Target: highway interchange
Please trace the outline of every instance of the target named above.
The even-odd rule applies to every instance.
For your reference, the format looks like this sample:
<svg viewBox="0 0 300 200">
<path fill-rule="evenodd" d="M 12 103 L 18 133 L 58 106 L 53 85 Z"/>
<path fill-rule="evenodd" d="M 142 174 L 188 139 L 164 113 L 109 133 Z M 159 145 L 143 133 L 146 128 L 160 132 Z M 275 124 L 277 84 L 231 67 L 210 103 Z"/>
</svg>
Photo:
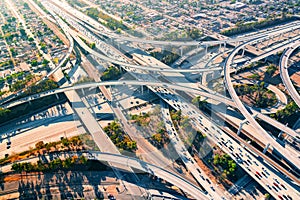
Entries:
<svg viewBox="0 0 300 200">
<path fill-rule="evenodd" d="M 121 40 L 153 44 L 154 45 L 168 45 L 181 46 L 196 45 L 206 46 L 226 43 L 245 42 L 236 47 L 229 55 L 225 62 L 224 73 L 225 83 L 232 99 L 213 93 L 205 92 L 201 89 L 189 87 L 171 83 L 163 83 L 153 79 L 141 79 L 136 75 L 137 81 L 117 81 L 90 83 L 72 86 L 67 86 L 54 90 L 45 92 L 21 99 L 3 106 L 9 108 L 13 106 L 47 96 L 64 92 L 71 92 L 76 90 L 85 88 L 89 89 L 101 86 L 126 85 L 144 85 L 148 87 L 159 96 L 168 104 L 175 109 L 181 109 L 183 113 L 191 119 L 193 124 L 200 130 L 207 133 L 210 138 L 225 152 L 229 154 L 238 164 L 276 199 L 280 199 L 284 197 L 295 199 L 300 199 L 300 193 L 279 173 L 272 169 L 265 163 L 261 161 L 250 153 L 238 143 L 230 137 L 216 125 L 198 111 L 192 106 L 171 90 L 179 90 L 216 100 L 230 106 L 238 108 L 250 124 L 258 131 L 252 134 L 257 134 L 270 144 L 270 147 L 275 149 L 292 165 L 299 170 L 300 163 L 299 158 L 291 155 L 291 152 L 299 153 L 291 148 L 287 149 L 283 147 L 257 123 L 253 116 L 257 114 L 257 117 L 269 121 L 268 117 L 253 110 L 250 113 L 248 108 L 240 101 L 233 88 L 230 76 L 230 68 L 236 54 L 242 49 L 249 44 L 273 37 L 274 35 L 296 30 L 300 25 L 281 29 L 280 31 L 270 34 L 263 34 L 233 39 L 226 41 L 210 41 L 200 42 L 196 41 L 190 42 L 170 42 L 136 39 L 138 38 L 123 37 L 112 34 L 102 29 L 103 27 L 99 30 L 99 23 L 76 11 L 70 7 L 80 20 L 87 20 L 94 29 L 98 29 L 97 33 L 99 33 L 111 38 Z M 219 67 L 204 69 L 201 68 L 185 69 L 160 68 L 162 67 L 149 65 L 143 66 L 130 63 L 120 56 L 116 58 L 110 58 L 91 49 L 79 38 L 77 33 L 67 26 L 57 15 L 61 14 L 62 10 L 57 11 L 57 7 L 49 2 L 43 2 L 43 4 L 52 14 L 54 18 L 64 31 L 71 44 L 68 53 L 60 64 L 54 68 L 49 76 L 56 72 L 70 55 L 73 49 L 74 45 L 73 39 L 83 48 L 95 56 L 108 62 L 120 65 L 128 71 L 133 72 L 137 70 L 146 71 L 146 76 L 148 71 L 167 72 L 173 73 L 184 72 L 202 72 L 215 70 L 219 71 L 224 68 Z M 175 185 L 182 184 L 185 191 L 196 198 L 201 194 L 201 198 L 206 198 L 221 199 L 221 193 L 217 187 L 212 185 L 207 180 L 206 176 L 199 167 L 195 167 L 194 161 L 176 135 L 171 126 L 173 126 L 168 113 L 168 108 L 164 107 L 162 112 L 165 117 L 166 126 L 172 142 L 176 148 L 177 152 L 198 182 L 204 187 L 208 194 L 203 193 L 189 183 L 178 183 L 177 180 L 169 179 L 171 175 L 161 174 L 161 170 L 155 171 L 155 175 L 169 181 Z M 261 60 L 290 46 L 281 57 L 280 72 L 284 83 L 291 96 L 299 107 L 299 95 L 292 85 L 287 72 L 287 66 L 288 58 L 299 45 L 295 39 L 280 47 L 259 56 Z M 275 122 L 280 124 L 278 127 L 288 133 L 293 137 L 298 138 L 299 134 L 282 124 Z M 139 169 L 144 170 L 140 166 L 142 161 L 135 161 L 127 158 L 127 165 Z M 81 33 L 95 40 L 98 48 L 101 42 L 97 42 L 96 38 L 86 32 Z M 79 110 L 76 114 L 83 115 L 87 115 L 86 111 Z M 83 122 L 88 127 L 97 127 L 97 125 L 90 126 L 91 121 Z M 92 135 L 98 134 L 99 130 L 95 131 L 91 130 Z M 125 164 L 124 160 L 117 161 L 120 164 Z M 106 142 L 114 146 L 108 138 Z M 102 152 L 110 152 L 109 148 Z M 94 157 L 100 157 L 95 152 Z M 82 119 L 86 118 L 86 116 L 81 116 Z M 289 44 L 295 42 L 294 46 Z M 147 172 L 152 173 L 149 168 Z"/>
</svg>

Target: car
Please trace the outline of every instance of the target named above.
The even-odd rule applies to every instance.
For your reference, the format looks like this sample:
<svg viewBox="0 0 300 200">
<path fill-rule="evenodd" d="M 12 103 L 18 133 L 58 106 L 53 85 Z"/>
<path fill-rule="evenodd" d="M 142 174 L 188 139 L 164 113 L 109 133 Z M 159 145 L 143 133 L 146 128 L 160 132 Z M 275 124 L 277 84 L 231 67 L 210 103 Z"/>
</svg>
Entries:
<svg viewBox="0 0 300 200">
<path fill-rule="evenodd" d="M 272 186 L 272 190 L 273 188 L 277 193 L 278 191 L 278 189 L 276 187 Z"/>
<path fill-rule="evenodd" d="M 213 186 L 210 187 L 214 192 L 215 190 Z"/>
<path fill-rule="evenodd" d="M 210 184 L 211 184 L 210 180 L 208 179 L 205 180 Z"/>
<path fill-rule="evenodd" d="M 280 191 L 281 189 L 277 183 L 273 182 L 274 187 L 275 185 Z"/>
<path fill-rule="evenodd" d="M 289 200 L 289 198 L 285 195 L 284 194 L 282 195 L 285 200 Z"/>
<path fill-rule="evenodd" d="M 264 177 L 268 178 L 266 174 L 263 172 L 261 172 Z"/>
<path fill-rule="evenodd" d="M 256 174 L 261 177 L 261 174 L 257 171 L 256 170 Z"/>
<path fill-rule="evenodd" d="M 283 184 L 280 184 L 286 191 L 287 189 Z"/>
<path fill-rule="evenodd" d="M 197 168 L 196 169 L 201 175 L 201 171 Z"/>
<path fill-rule="evenodd" d="M 205 180 L 204 176 L 200 175 L 200 177 L 204 180 Z"/>
<path fill-rule="evenodd" d="M 247 160 L 250 165 L 252 165 L 252 163 L 248 158 Z"/>
<path fill-rule="evenodd" d="M 280 184 L 278 180 L 275 178 L 272 179 L 278 184 Z"/>
<path fill-rule="evenodd" d="M 278 194 L 279 199 L 283 200 L 283 198 L 279 195 Z"/>
<path fill-rule="evenodd" d="M 261 177 L 256 174 L 255 175 L 260 181 Z"/>
</svg>

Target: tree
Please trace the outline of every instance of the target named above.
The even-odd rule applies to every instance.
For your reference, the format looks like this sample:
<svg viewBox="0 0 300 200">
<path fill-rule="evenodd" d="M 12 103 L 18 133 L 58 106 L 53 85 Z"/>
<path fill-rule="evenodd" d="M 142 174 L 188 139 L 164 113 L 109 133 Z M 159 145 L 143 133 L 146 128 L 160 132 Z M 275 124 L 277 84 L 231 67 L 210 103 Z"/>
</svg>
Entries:
<svg viewBox="0 0 300 200">
<path fill-rule="evenodd" d="M 45 147 L 44 142 L 42 141 L 40 141 L 36 143 L 35 146 L 38 150 L 39 150 Z"/>
<path fill-rule="evenodd" d="M 32 60 L 31 62 L 31 66 L 37 66 L 38 64 L 37 60 Z"/>
<path fill-rule="evenodd" d="M 95 43 L 90 43 L 89 46 L 92 50 L 93 49 L 96 47 Z"/>
<path fill-rule="evenodd" d="M 81 155 L 79 158 L 79 163 L 82 164 L 86 164 L 87 162 L 87 158 L 85 156 Z"/>
</svg>

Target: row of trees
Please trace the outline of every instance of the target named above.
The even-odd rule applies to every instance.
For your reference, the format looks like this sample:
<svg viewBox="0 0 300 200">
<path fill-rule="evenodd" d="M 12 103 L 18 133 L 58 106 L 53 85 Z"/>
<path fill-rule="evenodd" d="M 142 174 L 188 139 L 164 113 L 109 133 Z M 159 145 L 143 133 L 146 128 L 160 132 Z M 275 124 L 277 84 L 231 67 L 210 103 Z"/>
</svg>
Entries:
<svg viewBox="0 0 300 200">
<path fill-rule="evenodd" d="M 120 124 L 115 121 L 114 121 L 104 128 L 105 133 L 109 136 L 112 141 L 117 147 L 125 150 L 134 151 L 138 148 L 137 147 L 136 141 L 131 140 L 128 136 L 128 135 L 124 133 L 124 132 L 121 128 Z"/>
<path fill-rule="evenodd" d="M 252 85 L 242 84 L 234 85 L 235 90 L 238 96 L 245 96 L 245 95 L 251 99 L 253 99 L 253 102 L 252 102 L 254 106 L 263 108 L 275 105 L 277 103 L 277 99 L 275 94 L 271 91 L 266 88 L 265 87 L 265 83 L 263 82 L 259 83 L 261 84 L 256 84 Z"/>
<path fill-rule="evenodd" d="M 116 80 L 120 78 L 122 74 L 121 69 L 120 71 L 117 67 L 111 66 L 107 69 L 106 69 L 101 77 L 101 80 L 104 81 L 112 80 Z"/>
<path fill-rule="evenodd" d="M 274 64 L 270 64 L 267 68 L 267 69 L 266 73 L 271 76 L 274 74 L 277 69 L 277 66 Z"/>
<path fill-rule="evenodd" d="M 161 147 L 165 144 L 169 142 L 169 137 L 168 139 L 167 133 L 165 129 L 165 127 L 159 126 L 157 130 L 156 129 L 156 133 L 151 136 L 151 140 L 150 141 L 154 146 Z"/>
<path fill-rule="evenodd" d="M 45 143 L 42 141 L 40 141 L 35 144 L 36 150 L 40 150 L 46 148 L 47 151 L 49 151 L 52 147 L 56 149 L 57 147 L 57 145 L 62 145 L 62 147 L 66 147 L 66 148 L 70 149 L 70 147 L 74 147 L 74 148 L 82 146 L 83 144 L 82 140 L 78 137 L 80 136 L 75 136 L 70 138 L 62 137 L 60 141 L 54 142 Z"/>
<path fill-rule="evenodd" d="M 270 117 L 271 117 L 282 123 L 287 123 L 291 124 L 293 122 L 291 121 L 296 121 L 299 117 L 299 109 L 297 105 L 294 101 L 292 101 L 288 104 L 287 104 L 285 108 L 277 111 L 275 114 L 271 114 Z"/>
<path fill-rule="evenodd" d="M 90 8 L 86 10 L 86 14 L 92 18 L 98 21 L 98 18 L 100 18 L 107 22 L 101 23 L 107 27 L 113 30 L 121 29 L 122 30 L 128 30 L 129 28 L 122 23 L 124 22 L 116 20 L 112 18 L 108 15 L 100 11 L 96 8 Z"/>
<path fill-rule="evenodd" d="M 256 29 L 258 29 L 276 25 L 281 24 L 281 23 L 290 21 L 294 19 L 294 17 L 288 16 L 282 16 L 284 17 L 274 19 L 272 18 L 271 18 L 257 22 L 248 23 L 244 24 L 237 24 L 237 27 L 222 31 L 221 34 L 228 36 L 232 36 L 233 35 L 247 32 L 252 31 L 256 31 Z"/>
<path fill-rule="evenodd" d="M 83 156 L 77 157 L 78 156 L 69 157 L 64 160 L 63 160 L 59 158 L 53 160 L 47 163 L 43 163 L 40 159 L 36 164 L 29 163 L 31 162 L 15 163 L 13 164 L 11 169 L 19 173 L 24 172 L 41 172 L 57 170 L 62 169 L 67 169 L 77 164 L 86 164 L 87 160 L 87 158 L 82 155 Z"/>
<path fill-rule="evenodd" d="M 222 154 L 224 155 L 216 154 L 215 154 L 213 158 L 213 162 L 212 162 L 214 166 L 218 168 L 219 170 L 223 171 L 222 175 L 229 178 L 234 178 L 237 167 L 236 163 L 231 158 L 228 154 Z"/>
<path fill-rule="evenodd" d="M 11 92 L 15 92 L 21 90 L 25 88 L 29 81 L 31 81 L 34 77 L 34 76 L 30 74 L 26 76 L 25 79 L 21 80 L 18 80 L 14 83 L 10 85 L 9 86 Z"/>
<path fill-rule="evenodd" d="M 200 30 L 196 28 L 194 28 L 186 27 L 185 30 L 181 31 L 177 30 L 166 34 L 163 38 L 159 38 L 162 40 L 175 40 L 188 41 L 197 39 L 203 36 L 203 32 Z"/>
<path fill-rule="evenodd" d="M 39 93 L 50 90 L 58 88 L 59 86 L 55 81 L 48 79 L 44 81 L 39 83 L 40 84 L 34 85 L 33 85 L 27 88 L 27 89 L 22 96 L 22 97 L 25 96 L 31 95 Z"/>
<path fill-rule="evenodd" d="M 132 121 L 133 119 L 135 123 L 139 126 L 145 126 L 149 125 L 150 121 L 150 120 L 149 116 L 150 117 L 149 113 L 144 113 L 146 114 L 141 114 L 137 115 L 135 114 L 130 116 Z"/>
</svg>

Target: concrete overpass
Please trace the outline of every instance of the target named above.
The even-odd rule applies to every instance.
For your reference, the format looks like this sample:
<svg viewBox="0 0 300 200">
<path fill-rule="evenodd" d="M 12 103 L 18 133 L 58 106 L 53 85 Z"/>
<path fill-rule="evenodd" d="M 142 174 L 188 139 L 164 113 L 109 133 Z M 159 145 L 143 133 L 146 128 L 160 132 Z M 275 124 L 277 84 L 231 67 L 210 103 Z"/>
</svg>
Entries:
<svg viewBox="0 0 300 200">
<path fill-rule="evenodd" d="M 292 156 L 298 154 L 295 150 L 291 148 L 287 149 L 277 142 L 273 136 L 269 135 L 258 123 L 254 118 L 252 113 L 250 113 L 243 103 L 241 101 L 237 95 L 234 88 L 233 87 L 230 76 L 230 68 L 235 56 L 239 51 L 247 45 L 254 42 L 258 40 L 259 39 L 254 39 L 242 44 L 237 47 L 230 53 L 225 62 L 224 75 L 225 83 L 229 93 L 235 103 L 237 107 L 244 116 L 250 123 L 257 132 L 253 134 L 258 134 L 264 137 L 265 141 L 266 142 L 267 142 L 265 151 L 269 146 L 269 144 L 280 153 L 287 162 L 292 165 L 295 169 L 299 170 L 300 165 L 300 161 L 298 157 Z"/>
<path fill-rule="evenodd" d="M 299 94 L 293 85 L 288 73 L 288 61 L 291 55 L 300 45 L 300 41 L 298 40 L 292 45 L 288 48 L 286 50 L 282 55 L 280 59 L 280 75 L 284 85 L 286 85 L 285 86 L 291 97 L 298 106 L 300 109 L 300 96 Z"/>
<path fill-rule="evenodd" d="M 196 199 L 209 199 L 209 197 L 203 193 L 203 192 L 200 188 L 189 182 L 179 176 L 168 171 L 158 166 L 152 165 L 154 164 L 147 163 L 138 159 L 121 155 L 117 154 L 103 153 L 102 152 L 90 151 L 91 157 L 87 157 L 90 159 L 115 163 L 140 170 L 156 176 L 176 186 Z"/>
</svg>

